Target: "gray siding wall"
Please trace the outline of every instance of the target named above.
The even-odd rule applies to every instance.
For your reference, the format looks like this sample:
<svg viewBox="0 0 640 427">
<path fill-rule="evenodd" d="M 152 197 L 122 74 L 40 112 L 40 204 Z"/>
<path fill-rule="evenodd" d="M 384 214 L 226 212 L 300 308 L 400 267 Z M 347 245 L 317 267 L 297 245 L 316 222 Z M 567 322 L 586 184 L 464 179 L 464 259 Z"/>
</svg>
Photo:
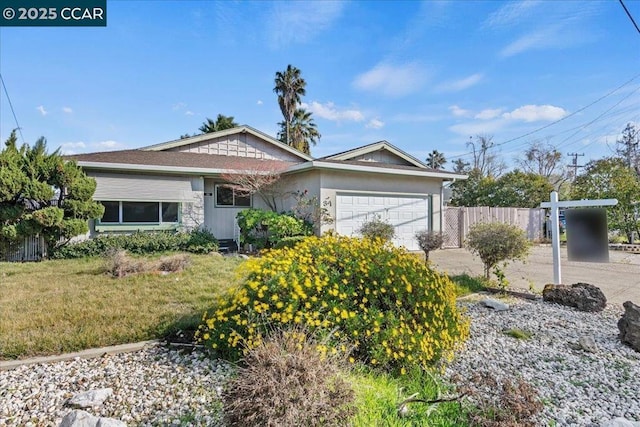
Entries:
<svg viewBox="0 0 640 427">
<path fill-rule="evenodd" d="M 430 195 L 430 209 L 432 216 L 430 220 L 431 228 L 436 231 L 441 230 L 441 205 L 440 194 L 442 183 L 439 179 L 404 176 L 395 176 L 372 173 L 360 173 L 337 171 L 322 171 L 320 179 L 322 189 L 320 199 L 330 201 L 329 212 L 335 219 L 336 192 L 343 192 L 355 193 L 359 192 L 373 194 L 405 196 L 418 195 Z M 335 224 L 322 226 L 322 232 L 335 228 Z"/>
<path fill-rule="evenodd" d="M 358 156 L 357 156 L 349 160 L 377 162 L 391 164 L 403 165 L 416 166 L 411 163 L 386 150 L 379 150 Z"/>
<path fill-rule="evenodd" d="M 299 162 L 300 158 L 270 143 L 264 141 L 249 133 L 240 133 L 218 138 L 213 138 L 209 140 L 173 148 L 167 151 L 173 151 L 208 154 L 222 155 L 234 157 L 242 157 L 273 160 L 295 161 Z"/>
</svg>

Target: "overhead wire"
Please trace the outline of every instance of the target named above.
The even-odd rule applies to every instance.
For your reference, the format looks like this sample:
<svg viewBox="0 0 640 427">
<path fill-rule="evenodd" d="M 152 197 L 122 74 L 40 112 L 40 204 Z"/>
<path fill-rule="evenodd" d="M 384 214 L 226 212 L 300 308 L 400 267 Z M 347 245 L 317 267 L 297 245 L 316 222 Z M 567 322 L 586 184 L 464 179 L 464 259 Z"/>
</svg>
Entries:
<svg viewBox="0 0 640 427">
<path fill-rule="evenodd" d="M 510 143 L 527 137 L 539 132 L 573 117 L 589 108 L 614 94 L 628 85 L 640 77 L 639 73 L 620 85 L 597 99 L 573 112 L 559 119 L 531 131 L 518 136 L 496 144 L 493 144 L 493 147 L 500 147 Z M 449 157 L 449 159 L 455 159 L 465 157 L 471 155 L 473 151 L 469 151 L 464 153 Z M 614 107 L 618 105 L 623 101 L 639 90 L 640 86 L 626 96 L 620 101 L 614 105 Z M 587 126 L 588 125 L 579 125 L 568 131 Z M 511 148 L 513 149 L 517 147 L 526 145 L 528 141 Z M 559 132 L 562 133 L 567 132 L 567 130 Z M 608 109 L 605 113 L 610 111 L 612 109 Z"/>
<path fill-rule="evenodd" d="M 25 143 L 25 140 L 22 131 L 22 129 L 19 124 L 14 108 L 3 78 L 1 72 L 0 74 L 0 81 L 4 90 L 5 95 L 6 97 L 16 125 L 16 129 L 17 129 L 19 133 L 23 143 Z"/>
</svg>

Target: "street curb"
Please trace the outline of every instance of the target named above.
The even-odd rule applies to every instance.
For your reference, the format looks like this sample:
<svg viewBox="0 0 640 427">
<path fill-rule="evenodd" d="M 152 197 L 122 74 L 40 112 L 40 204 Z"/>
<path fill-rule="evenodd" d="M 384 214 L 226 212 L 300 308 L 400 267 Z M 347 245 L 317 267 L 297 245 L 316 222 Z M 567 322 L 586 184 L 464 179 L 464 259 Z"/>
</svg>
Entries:
<svg viewBox="0 0 640 427">
<path fill-rule="evenodd" d="M 130 343 L 99 348 L 88 349 L 82 351 L 57 355 L 16 360 L 0 361 L 0 371 L 14 369 L 20 366 L 42 363 L 50 363 L 71 360 L 78 358 L 85 359 L 100 357 L 106 354 L 115 354 L 139 351 L 147 347 L 155 346 L 160 344 L 160 340 L 151 340 L 134 343 Z"/>
</svg>

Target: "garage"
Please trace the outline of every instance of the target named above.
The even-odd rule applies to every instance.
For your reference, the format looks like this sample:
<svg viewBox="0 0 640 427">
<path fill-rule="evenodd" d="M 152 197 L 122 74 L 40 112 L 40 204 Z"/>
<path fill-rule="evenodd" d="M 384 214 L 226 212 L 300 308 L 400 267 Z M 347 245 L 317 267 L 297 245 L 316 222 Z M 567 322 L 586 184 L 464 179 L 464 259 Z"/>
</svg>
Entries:
<svg viewBox="0 0 640 427">
<path fill-rule="evenodd" d="M 378 216 L 382 219 L 387 221 L 395 227 L 396 233 L 393 243 L 398 246 L 404 246 L 410 250 L 420 250 L 414 236 L 416 231 L 428 229 L 429 219 L 428 196 L 403 196 L 379 194 L 345 193 L 337 193 L 336 198 L 336 230 L 340 235 L 355 236 L 359 235 L 358 231 L 362 224 Z"/>
</svg>

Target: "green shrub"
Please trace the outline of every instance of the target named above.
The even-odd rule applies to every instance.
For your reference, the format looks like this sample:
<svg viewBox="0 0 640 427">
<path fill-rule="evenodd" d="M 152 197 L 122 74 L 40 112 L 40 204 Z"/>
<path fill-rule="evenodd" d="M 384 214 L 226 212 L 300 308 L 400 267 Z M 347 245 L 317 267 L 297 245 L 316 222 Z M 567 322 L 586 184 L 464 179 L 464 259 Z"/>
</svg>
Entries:
<svg viewBox="0 0 640 427">
<path fill-rule="evenodd" d="M 433 250 L 439 249 L 443 243 L 443 238 L 442 233 L 433 231 L 421 230 L 415 233 L 415 237 L 421 250 L 425 253 L 425 261 L 429 261 L 429 252 Z"/>
<path fill-rule="evenodd" d="M 258 249 L 274 247 L 278 242 L 287 237 L 300 236 L 306 236 L 312 234 L 312 226 L 306 223 L 302 220 L 288 214 L 279 214 L 275 212 L 258 209 L 246 209 L 237 214 L 238 225 L 240 228 L 240 240 L 242 244 L 252 244 Z"/>
<path fill-rule="evenodd" d="M 133 254 L 147 254 L 172 251 L 186 251 L 196 253 L 207 253 L 217 250 L 217 241 L 208 231 L 200 230 L 195 230 L 189 233 L 175 232 L 136 232 L 131 234 L 111 235 L 103 235 L 77 243 L 73 243 L 57 248 L 50 257 L 57 259 L 68 259 L 95 256 L 102 256 L 112 249 L 121 249 Z"/>
<path fill-rule="evenodd" d="M 395 229 L 393 225 L 386 221 L 381 219 L 377 214 L 374 218 L 365 222 L 358 231 L 363 237 L 371 239 L 380 239 L 384 241 L 388 241 L 392 240 L 395 235 Z"/>
<path fill-rule="evenodd" d="M 199 254 L 205 254 L 217 251 L 218 249 L 218 241 L 213 234 L 207 229 L 194 229 L 189 234 L 189 238 L 184 248 L 188 252 Z"/>
<path fill-rule="evenodd" d="M 529 244 L 524 231 L 514 225 L 497 222 L 492 223 L 479 223 L 472 226 L 469 231 L 467 239 L 467 244 L 470 248 L 471 252 L 479 256 L 484 264 L 485 277 L 489 278 L 491 269 L 496 267 L 499 262 L 511 260 L 524 260 L 528 254 Z M 498 275 L 502 274 L 502 269 L 497 269 Z"/>
<path fill-rule="evenodd" d="M 276 333 L 268 337 L 260 344 L 247 352 L 235 378 L 228 381 L 223 390 L 222 397 L 224 416 L 229 426 L 289 426 L 293 427 L 322 426 L 345 426 L 355 411 L 353 403 L 355 396 L 351 387 L 343 378 L 340 367 L 340 360 L 324 357 L 316 350 L 317 344 L 301 330 L 294 330 Z"/>
<path fill-rule="evenodd" d="M 286 237 L 282 239 L 278 242 L 276 244 L 274 247 L 276 249 L 288 248 L 293 247 L 308 237 L 309 236 L 293 236 L 291 237 Z"/>
<path fill-rule="evenodd" d="M 352 360 L 402 371 L 408 366 L 429 364 L 450 355 L 456 344 L 467 337 L 469 330 L 468 322 L 456 309 L 454 285 L 449 279 L 426 266 L 417 256 L 379 240 L 327 236 L 307 238 L 294 247 L 268 251 L 259 258 L 251 259 L 241 265 L 246 278 L 238 288 L 221 298 L 210 314 L 205 314 L 198 333 L 199 339 L 223 357 L 235 359 L 241 356 L 242 351 L 260 345 L 266 331 L 301 324 L 327 342 L 318 347 L 321 352 L 330 354 L 351 348 Z"/>
</svg>

